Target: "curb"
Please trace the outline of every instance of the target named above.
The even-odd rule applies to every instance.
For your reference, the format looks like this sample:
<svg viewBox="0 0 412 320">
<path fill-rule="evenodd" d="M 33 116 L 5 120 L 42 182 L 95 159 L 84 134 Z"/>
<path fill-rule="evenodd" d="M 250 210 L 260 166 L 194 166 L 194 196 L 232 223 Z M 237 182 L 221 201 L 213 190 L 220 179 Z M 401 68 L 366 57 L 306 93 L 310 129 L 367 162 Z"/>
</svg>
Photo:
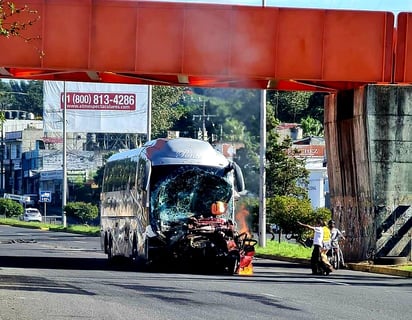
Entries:
<svg viewBox="0 0 412 320">
<path fill-rule="evenodd" d="M 397 270 L 395 265 L 391 266 L 387 265 L 388 266 L 380 265 L 374 265 L 363 263 L 347 263 L 347 268 L 356 271 L 367 272 L 383 274 L 390 275 L 412 278 L 412 271 L 402 270 L 398 269 Z"/>
<path fill-rule="evenodd" d="M 270 255 L 260 254 L 255 254 L 255 258 L 256 257 L 264 259 L 276 260 L 294 263 L 298 263 L 304 265 L 310 265 L 310 261 L 309 259 L 299 258 L 287 257 Z"/>
<path fill-rule="evenodd" d="M 375 265 L 359 262 L 361 263 L 346 263 L 346 268 L 350 270 L 364 272 L 383 274 L 404 277 L 408 278 L 412 278 L 412 271 L 408 271 L 404 270 L 396 269 L 396 266 L 382 265 Z M 304 265 L 310 265 L 310 259 L 294 258 L 277 256 L 261 254 L 255 254 L 255 257 L 266 259 L 276 260 L 297 263 Z"/>
</svg>

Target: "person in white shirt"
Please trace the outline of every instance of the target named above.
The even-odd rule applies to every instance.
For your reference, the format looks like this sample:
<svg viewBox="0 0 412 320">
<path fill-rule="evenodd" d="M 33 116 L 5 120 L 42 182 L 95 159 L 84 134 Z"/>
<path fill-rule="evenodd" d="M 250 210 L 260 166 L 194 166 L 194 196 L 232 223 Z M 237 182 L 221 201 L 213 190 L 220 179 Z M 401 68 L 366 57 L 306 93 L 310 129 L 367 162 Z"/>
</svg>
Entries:
<svg viewBox="0 0 412 320">
<path fill-rule="evenodd" d="M 309 226 L 311 225 L 304 224 L 298 221 L 298 224 L 305 227 L 313 230 L 314 232 L 313 245 L 313 249 L 311 259 L 311 264 L 312 274 L 319 274 L 319 267 L 321 250 L 323 246 L 323 228 L 324 224 L 323 220 L 319 219 L 316 222 L 315 226 Z"/>
</svg>

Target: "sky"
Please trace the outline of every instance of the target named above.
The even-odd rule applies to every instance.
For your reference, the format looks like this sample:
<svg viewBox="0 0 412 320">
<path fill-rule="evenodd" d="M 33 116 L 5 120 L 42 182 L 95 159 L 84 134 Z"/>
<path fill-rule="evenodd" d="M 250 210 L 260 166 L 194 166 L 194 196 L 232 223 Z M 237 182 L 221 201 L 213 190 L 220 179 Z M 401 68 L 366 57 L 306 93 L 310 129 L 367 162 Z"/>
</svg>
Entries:
<svg viewBox="0 0 412 320">
<path fill-rule="evenodd" d="M 385 11 L 392 12 L 396 15 L 400 12 L 412 12 L 412 0 L 162 0 L 160 1 L 175 2 L 200 3 L 227 4 L 232 5 L 243 5 L 262 6 L 263 2 L 269 7 L 283 7 L 306 8 L 336 9 L 351 10 Z"/>
</svg>

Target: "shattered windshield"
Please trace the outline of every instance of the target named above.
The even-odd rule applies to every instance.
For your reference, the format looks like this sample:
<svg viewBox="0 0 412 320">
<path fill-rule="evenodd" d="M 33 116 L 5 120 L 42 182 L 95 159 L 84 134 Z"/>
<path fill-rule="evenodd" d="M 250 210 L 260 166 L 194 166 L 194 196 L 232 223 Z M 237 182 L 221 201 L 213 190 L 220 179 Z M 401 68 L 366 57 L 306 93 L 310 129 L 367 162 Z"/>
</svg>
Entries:
<svg viewBox="0 0 412 320">
<path fill-rule="evenodd" d="M 187 166 L 166 166 L 162 167 L 154 167 L 152 174 L 151 204 L 152 212 L 152 218 L 163 223 L 181 221 L 193 216 L 197 217 L 201 216 L 206 217 L 211 217 L 211 207 L 212 203 L 218 201 L 229 202 L 232 195 L 232 189 L 230 183 L 222 177 L 223 173 L 222 169 Z"/>
</svg>

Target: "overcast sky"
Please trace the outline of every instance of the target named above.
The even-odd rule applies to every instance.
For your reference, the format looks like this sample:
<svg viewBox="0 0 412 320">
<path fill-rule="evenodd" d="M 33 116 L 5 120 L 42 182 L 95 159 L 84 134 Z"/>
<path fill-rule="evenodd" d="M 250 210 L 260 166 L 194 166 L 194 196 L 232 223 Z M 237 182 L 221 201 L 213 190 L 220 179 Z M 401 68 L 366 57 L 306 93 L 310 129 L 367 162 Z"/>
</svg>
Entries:
<svg viewBox="0 0 412 320">
<path fill-rule="evenodd" d="M 383 11 L 388 11 L 393 12 L 396 14 L 400 12 L 412 12 L 412 0 L 265 0 L 265 5 L 273 7 L 287 7 L 308 8 L 341 9 Z M 175 2 L 204 3 L 246 5 L 261 6 L 264 0 L 160 0 L 162 1 Z"/>
</svg>

